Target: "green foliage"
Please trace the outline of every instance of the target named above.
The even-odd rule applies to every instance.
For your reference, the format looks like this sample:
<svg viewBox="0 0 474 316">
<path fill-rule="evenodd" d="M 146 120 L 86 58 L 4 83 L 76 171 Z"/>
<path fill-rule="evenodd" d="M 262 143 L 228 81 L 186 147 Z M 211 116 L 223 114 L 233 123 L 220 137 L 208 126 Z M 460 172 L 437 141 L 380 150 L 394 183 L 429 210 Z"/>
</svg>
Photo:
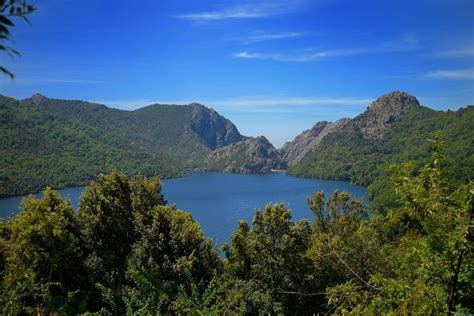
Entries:
<svg viewBox="0 0 474 316">
<path fill-rule="evenodd" d="M 238 230 L 232 236 L 232 250 L 227 252 L 228 261 L 227 270 L 231 277 L 236 279 L 237 292 L 241 293 L 234 303 L 236 309 L 246 313 L 262 312 L 267 313 L 280 313 L 293 308 L 293 312 L 304 311 L 303 307 L 307 302 L 305 296 L 298 293 L 303 293 L 309 286 L 306 276 L 311 267 L 310 260 L 304 256 L 310 242 L 310 235 L 311 231 L 308 222 L 304 221 L 297 224 L 292 220 L 290 211 L 280 204 L 266 206 L 263 212 L 257 211 L 253 219 L 253 227 L 249 228 L 246 222 L 240 221 Z"/>
<path fill-rule="evenodd" d="M 107 121 L 102 122 L 104 127 L 90 125 L 73 118 L 54 113 L 47 109 L 32 105 L 27 101 L 20 101 L 0 96 L 0 196 L 4 196 L 37 192 L 43 189 L 47 185 L 56 188 L 67 186 L 86 185 L 99 173 L 106 173 L 116 169 L 121 170 L 130 175 L 141 174 L 147 176 L 159 175 L 163 177 L 171 177 L 182 175 L 182 168 L 161 151 L 153 152 L 147 151 L 143 144 L 130 145 L 132 141 L 126 138 L 127 133 L 114 128 L 105 128 Z M 94 112 L 92 106 L 80 105 L 90 111 Z"/>
<path fill-rule="evenodd" d="M 352 312 L 358 314 L 377 314 L 381 313 L 408 314 L 442 314 L 448 311 L 468 312 L 473 310 L 472 300 L 473 278 L 474 268 L 472 219 L 474 195 L 474 186 L 472 182 L 454 188 L 450 185 L 453 181 L 445 168 L 446 162 L 440 152 L 435 152 L 429 163 L 415 173 L 413 164 L 406 164 L 401 167 L 393 167 L 394 187 L 400 198 L 401 207 L 389 211 L 383 223 L 382 232 L 386 238 L 385 247 L 390 250 L 388 254 L 393 266 L 389 271 L 379 271 L 370 275 L 369 286 L 378 289 L 375 292 L 349 282 L 335 286 L 328 291 L 331 304 L 341 313 Z"/>
<path fill-rule="evenodd" d="M 45 186 L 58 187 L 87 185 L 99 173 L 108 173 L 115 169 L 130 175 L 159 176 L 163 178 L 182 176 L 188 170 L 215 170 L 213 163 L 205 160 L 207 156 L 217 145 L 222 146 L 245 139 L 231 122 L 204 106 L 194 104 L 185 106 L 155 104 L 132 111 L 128 111 L 109 108 L 104 105 L 74 100 L 63 100 L 49 99 L 36 93 L 30 98 L 21 100 L 0 96 L 0 196 L 18 195 L 40 192 Z"/>
<path fill-rule="evenodd" d="M 81 197 L 77 218 L 81 227 L 82 237 L 85 243 L 86 253 L 85 263 L 89 271 L 90 282 L 97 285 L 100 290 L 108 299 L 109 305 L 120 306 L 120 297 L 122 288 L 126 282 L 127 261 L 135 243 L 141 240 L 144 231 L 153 221 L 155 207 L 165 204 L 165 200 L 161 193 L 161 185 L 158 179 L 154 178 L 150 180 L 140 177 L 129 179 L 123 174 L 114 171 L 108 175 L 99 175 L 97 179 L 88 186 Z M 111 297 L 115 297 L 113 304 L 109 301 Z"/>
<path fill-rule="evenodd" d="M 70 204 L 62 200 L 57 193 L 48 188 L 43 192 L 44 198 L 40 200 L 30 197 L 23 201 L 21 212 L 7 226 L 8 232 L 3 229 L 5 265 L 5 273 L 3 277 L 2 297 L 3 309 L 2 314 L 32 313 L 37 309 L 47 311 L 61 310 L 66 313 L 79 312 L 85 307 L 84 294 L 79 290 L 85 286 L 84 279 L 83 255 L 79 229 Z"/>
<path fill-rule="evenodd" d="M 198 224 L 194 222 L 190 214 L 178 210 L 172 207 L 158 206 L 153 210 L 150 224 L 140 228 L 140 237 L 132 247 L 128 266 L 127 275 L 132 284 L 126 291 L 125 298 L 128 313 L 161 311 L 161 313 L 182 308 L 176 300 L 179 295 L 181 301 L 189 295 L 198 296 L 206 290 L 216 271 L 220 269 L 220 261 L 210 242 L 204 238 L 203 234 Z"/>
<path fill-rule="evenodd" d="M 99 176 L 86 190 L 81 198 L 78 214 L 74 214 L 69 203 L 50 189 L 45 190 L 43 199 L 28 198 L 24 200 L 20 214 L 7 222 L 0 222 L 0 303 L 3 314 L 76 314 L 81 313 L 143 315 L 170 314 L 212 315 L 233 314 L 355 314 L 360 315 L 473 313 L 474 307 L 472 300 L 474 284 L 473 219 L 474 183 L 459 184 L 449 169 L 451 164 L 442 153 L 439 140 L 434 138 L 430 145 L 434 150 L 428 162 L 421 167 L 412 162 L 390 167 L 396 204 L 383 212 L 369 216 L 365 205 L 345 192 L 335 192 L 329 196 L 317 191 L 307 200 L 314 217 L 313 222 L 292 220 L 290 211 L 281 204 L 267 205 L 263 211 L 257 209 L 251 225 L 244 221 L 239 222 L 237 231 L 231 237 L 232 245 L 223 245 L 224 259 L 220 258 L 211 241 L 207 239 L 190 214 L 168 206 L 161 192 L 161 184 L 157 178 L 130 177 L 118 172 Z"/>
<path fill-rule="evenodd" d="M 315 193 L 313 197 L 307 201 L 315 217 L 313 228 L 312 243 L 307 254 L 312 260 L 314 268 L 313 274 L 317 276 L 316 280 L 319 291 L 325 292 L 328 287 L 336 286 L 342 283 L 349 282 L 363 287 L 368 286 L 368 280 L 373 273 L 388 269 L 391 263 L 386 259 L 383 245 L 384 239 L 379 230 L 381 219 L 377 217 L 367 220 L 365 207 L 360 199 L 352 200 L 347 192 L 336 192 L 326 199 L 323 193 Z M 327 311 L 327 301 L 320 298 L 321 311 Z"/>
<path fill-rule="evenodd" d="M 132 192 L 127 177 L 114 171 L 111 175 L 101 175 L 86 189 L 81 197 L 78 213 L 78 218 L 87 250 L 85 263 L 88 269 L 91 284 L 101 284 L 104 289 L 120 289 L 125 280 L 126 260 L 132 246 L 136 239 L 136 233 L 134 223 L 134 211 L 132 207 Z"/>
</svg>

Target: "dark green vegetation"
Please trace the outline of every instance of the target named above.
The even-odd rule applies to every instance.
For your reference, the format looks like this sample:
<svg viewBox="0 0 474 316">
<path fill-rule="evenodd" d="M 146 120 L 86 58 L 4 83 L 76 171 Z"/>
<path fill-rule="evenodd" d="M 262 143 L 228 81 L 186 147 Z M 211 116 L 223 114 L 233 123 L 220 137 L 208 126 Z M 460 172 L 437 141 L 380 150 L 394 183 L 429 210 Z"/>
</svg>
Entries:
<svg viewBox="0 0 474 316">
<path fill-rule="evenodd" d="M 398 163 L 410 160 L 415 162 L 418 168 L 429 159 L 429 144 L 425 143 L 427 139 L 441 134 L 441 140 L 445 143 L 444 152 L 448 158 L 447 163 L 459 183 L 466 183 L 474 177 L 474 107 L 461 108 L 457 111 L 437 111 L 421 106 L 415 98 L 405 93 L 393 92 L 376 100 L 368 110 L 350 121 L 341 128 L 332 132 L 324 137 L 321 143 L 311 152 L 298 162 L 289 168 L 288 174 L 296 176 L 347 181 L 369 187 L 368 192 L 373 208 L 380 209 L 385 206 L 395 203 L 393 188 L 389 185 L 387 168 L 393 163 Z"/>
<path fill-rule="evenodd" d="M 47 185 L 54 188 L 86 184 L 100 172 L 109 172 L 115 168 L 130 175 L 139 174 L 150 176 L 172 177 L 182 175 L 188 169 L 218 169 L 207 158 L 215 150 L 237 143 L 247 146 L 245 142 L 248 138 L 241 135 L 233 124 L 213 110 L 198 104 L 184 106 L 166 105 L 152 105 L 133 111 L 126 111 L 109 108 L 103 105 L 78 101 L 57 100 L 49 99 L 40 94 L 20 101 L 6 97 L 0 97 L 0 196 L 13 195 L 39 191 Z M 258 172 L 259 168 L 243 160 L 241 169 L 250 168 Z M 269 142 L 267 146 L 274 148 Z"/>
<path fill-rule="evenodd" d="M 110 171 L 114 168 L 119 168 L 129 173 L 141 173 L 145 175 L 159 174 L 165 176 L 179 175 L 181 171 L 171 160 L 125 142 L 120 132 L 112 129 L 105 130 L 69 117 L 63 116 L 38 106 L 32 106 L 27 102 L 20 102 L 2 96 L 0 103 L 0 196 L 19 194 L 41 190 L 47 185 L 56 187 L 85 184 L 95 177 L 97 173 Z"/>
<path fill-rule="evenodd" d="M 385 209 L 384 215 L 366 216 L 367 209 L 360 200 L 353 200 L 346 192 L 334 192 L 330 197 L 317 192 L 307 201 L 314 215 L 313 221 L 294 222 L 291 212 L 282 205 L 269 205 L 255 213 L 252 225 L 241 221 L 231 239 L 231 245 L 223 245 L 224 259 L 219 256 L 211 241 L 207 240 L 190 214 L 166 205 L 159 180 L 140 177 L 129 178 L 118 172 L 100 176 L 87 187 L 75 215 L 70 205 L 51 189 L 46 189 L 43 199 L 25 198 L 20 213 L 9 221 L 0 223 L 0 313 L 5 315 L 24 314 L 75 314 L 80 313 L 145 315 L 172 314 L 220 315 L 225 314 L 309 314 L 324 313 L 372 315 L 389 313 L 402 314 L 445 314 L 449 311 L 465 313 L 474 311 L 472 298 L 474 293 L 473 219 L 474 183 L 458 185 L 447 168 L 446 158 L 436 150 L 427 164 L 414 171 L 414 163 L 392 166 L 392 179 L 399 207 Z"/>
</svg>

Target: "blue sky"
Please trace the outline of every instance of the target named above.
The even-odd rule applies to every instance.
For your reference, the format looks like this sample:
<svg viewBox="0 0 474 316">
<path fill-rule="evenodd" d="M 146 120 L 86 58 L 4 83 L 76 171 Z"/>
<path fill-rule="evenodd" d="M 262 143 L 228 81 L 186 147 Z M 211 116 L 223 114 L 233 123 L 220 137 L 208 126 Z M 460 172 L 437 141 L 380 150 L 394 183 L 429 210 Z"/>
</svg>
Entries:
<svg viewBox="0 0 474 316">
<path fill-rule="evenodd" d="M 116 0 L 32 0 L 39 10 L 30 17 L 31 26 L 19 20 L 12 34 L 15 48 L 23 54 L 16 59 L 0 54 L 0 62 L 16 74 L 16 80 L 0 77 L 0 93 L 22 99 L 38 91 L 52 98 L 79 99 L 99 102 L 122 109 L 133 109 L 156 102 L 181 104 L 196 101 L 212 107 L 233 121 L 242 133 L 251 136 L 264 135 L 278 147 L 319 120 L 335 120 L 342 117 L 352 117 L 363 111 L 377 96 L 393 90 L 404 90 L 418 97 L 422 104 L 438 109 L 455 109 L 474 102 L 474 0 L 388 0 L 384 1 L 324 0 L 261 1 L 189 0 L 130 1 Z"/>
</svg>

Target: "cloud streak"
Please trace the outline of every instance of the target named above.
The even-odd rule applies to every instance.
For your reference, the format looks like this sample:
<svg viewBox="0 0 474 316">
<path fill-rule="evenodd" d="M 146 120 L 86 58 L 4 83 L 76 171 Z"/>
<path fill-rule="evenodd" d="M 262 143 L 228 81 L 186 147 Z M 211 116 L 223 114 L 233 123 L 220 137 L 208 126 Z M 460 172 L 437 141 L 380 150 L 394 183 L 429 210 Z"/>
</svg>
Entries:
<svg viewBox="0 0 474 316">
<path fill-rule="evenodd" d="M 282 32 L 284 33 L 279 33 L 255 34 L 242 37 L 238 37 L 229 39 L 231 41 L 235 41 L 239 42 L 243 44 L 250 44 L 262 42 L 289 39 L 301 37 L 303 36 L 303 33 L 299 32 Z"/>
<path fill-rule="evenodd" d="M 451 49 L 442 51 L 438 51 L 431 54 L 432 57 L 439 58 L 454 58 L 469 57 L 473 57 L 474 55 L 474 47 L 462 47 L 464 48 Z"/>
<path fill-rule="evenodd" d="M 424 76 L 428 78 L 439 79 L 463 80 L 470 80 L 474 79 L 474 69 L 459 69 L 457 70 L 440 70 L 429 72 Z"/>
<path fill-rule="evenodd" d="M 241 112 L 270 112 L 274 111 L 285 112 L 291 112 L 296 109 L 332 106 L 367 106 L 372 100 L 367 98 L 347 97 L 329 97 L 307 96 L 246 96 L 244 97 L 222 99 L 192 99 L 170 100 L 149 99 L 127 100 L 97 100 L 92 102 L 105 104 L 112 107 L 128 110 L 137 109 L 152 104 L 178 104 L 182 105 L 197 102 L 201 103 L 207 106 L 222 110 Z"/>
<path fill-rule="evenodd" d="M 286 14 L 294 12 L 300 9 L 300 4 L 305 1 L 264 1 L 262 2 L 250 2 L 238 5 L 229 6 L 216 10 L 181 14 L 174 16 L 177 18 L 195 21 L 214 21 L 230 19 L 249 19 L 264 18 L 272 16 Z"/>
<path fill-rule="evenodd" d="M 418 47 L 418 40 L 412 37 L 406 37 L 401 39 L 379 43 L 371 46 L 361 47 L 352 47 L 341 49 L 316 50 L 304 53 L 299 52 L 281 53 L 272 53 L 250 52 L 244 51 L 235 53 L 233 56 L 236 58 L 246 59 L 267 60 L 290 62 L 306 62 L 317 61 L 333 57 L 342 57 L 359 55 L 370 54 L 394 52 L 404 52 L 416 50 Z"/>
<path fill-rule="evenodd" d="M 64 83 L 69 84 L 69 83 L 76 84 L 102 84 L 107 83 L 103 81 L 89 80 L 83 80 L 77 79 L 79 80 L 73 79 L 46 79 L 43 81 L 53 83 L 60 83 L 60 84 Z"/>
<path fill-rule="evenodd" d="M 308 54 L 290 54 L 268 53 L 251 53 L 245 51 L 239 52 L 232 55 L 236 58 L 245 59 L 268 60 L 290 62 L 306 62 L 319 60 L 331 56 L 330 52 L 320 52 Z"/>
</svg>

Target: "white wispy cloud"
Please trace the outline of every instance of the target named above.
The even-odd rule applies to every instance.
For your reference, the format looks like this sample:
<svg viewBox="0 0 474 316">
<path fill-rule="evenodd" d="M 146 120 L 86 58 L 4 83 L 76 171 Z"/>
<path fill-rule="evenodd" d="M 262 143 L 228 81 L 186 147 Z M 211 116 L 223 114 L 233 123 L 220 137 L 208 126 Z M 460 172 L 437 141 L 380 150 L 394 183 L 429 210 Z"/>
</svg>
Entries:
<svg viewBox="0 0 474 316">
<path fill-rule="evenodd" d="M 275 97 L 269 96 L 248 96 L 244 97 L 216 100 L 209 100 L 208 104 L 224 107 L 230 109 L 249 108 L 256 107 L 260 108 L 289 107 L 303 107 L 337 105 L 343 106 L 360 105 L 367 105 L 372 100 L 364 98 L 331 97 L 303 96 L 279 96 Z"/>
<path fill-rule="evenodd" d="M 246 59 L 269 60 L 279 61 L 294 62 L 305 62 L 319 60 L 329 56 L 330 52 L 323 51 L 315 53 L 307 54 L 290 54 L 268 53 L 252 53 L 244 51 L 240 52 L 234 54 L 233 56 L 237 58 Z"/>
<path fill-rule="evenodd" d="M 95 100 L 94 102 L 117 108 L 128 110 L 132 110 L 152 104 L 175 104 L 182 105 L 197 102 L 216 109 L 221 110 L 240 112 L 291 112 L 298 108 L 311 108 L 331 106 L 367 106 L 372 100 L 367 98 L 349 97 L 331 97 L 309 96 L 249 96 L 220 99 L 182 99 L 178 100 L 154 99 L 118 100 Z"/>
<path fill-rule="evenodd" d="M 262 18 L 290 13 L 299 10 L 301 4 L 306 3 L 306 1 L 300 0 L 296 0 L 292 1 L 275 1 L 247 2 L 242 4 L 226 6 L 215 10 L 180 14 L 175 16 L 178 18 L 196 21 L 213 21 L 229 19 L 249 19 Z"/>
<path fill-rule="evenodd" d="M 246 36 L 231 38 L 228 40 L 239 42 L 243 44 L 251 44 L 260 42 L 280 40 L 295 38 L 297 38 L 303 36 L 303 32 L 283 32 L 281 33 L 259 33 L 253 34 Z"/>
<path fill-rule="evenodd" d="M 53 83 L 64 83 L 69 84 L 67 83 L 80 84 L 100 84 L 107 83 L 104 81 L 90 80 L 72 79 L 45 79 L 42 81 Z"/>
<path fill-rule="evenodd" d="M 292 62 L 305 62 L 316 61 L 332 57 L 339 57 L 390 52 L 403 52 L 415 50 L 418 48 L 418 39 L 411 37 L 405 37 L 400 39 L 378 43 L 371 46 L 357 47 L 351 47 L 340 49 L 316 50 L 307 49 L 307 51 L 303 53 L 299 52 L 279 53 L 272 53 L 250 52 L 244 51 L 235 53 L 233 56 L 237 58 L 247 59 L 268 60 Z"/>
<path fill-rule="evenodd" d="M 425 77 L 437 79 L 453 79 L 470 80 L 474 79 L 474 69 L 459 69 L 457 70 L 439 70 L 430 72 L 426 74 L 425 73 Z"/>
<path fill-rule="evenodd" d="M 467 57 L 474 57 L 474 46 L 472 47 L 465 47 L 453 49 L 441 50 L 432 53 L 431 56 L 437 58 L 446 58 Z"/>
</svg>

